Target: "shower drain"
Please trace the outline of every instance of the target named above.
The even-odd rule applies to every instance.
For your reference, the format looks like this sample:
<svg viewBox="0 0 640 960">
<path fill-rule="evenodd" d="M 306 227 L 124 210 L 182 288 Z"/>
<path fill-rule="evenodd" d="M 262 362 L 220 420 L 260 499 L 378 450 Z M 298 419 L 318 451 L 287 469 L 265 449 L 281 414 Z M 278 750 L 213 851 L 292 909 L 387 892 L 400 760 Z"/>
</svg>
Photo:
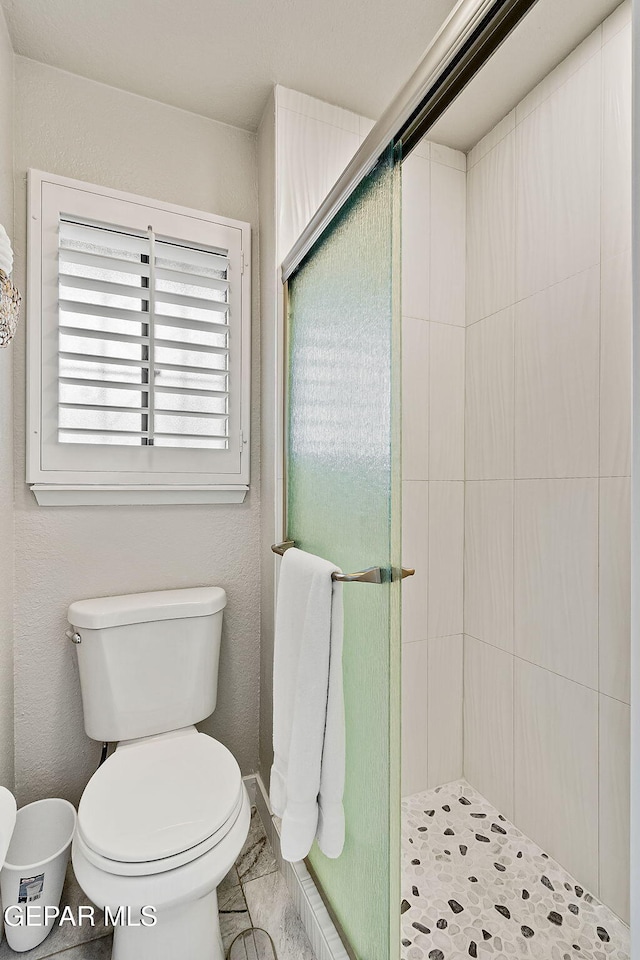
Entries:
<svg viewBox="0 0 640 960">
<path fill-rule="evenodd" d="M 271 936 L 264 930 L 259 928 L 249 928 L 238 935 L 231 943 L 227 956 L 229 960 L 278 960 Z"/>
</svg>

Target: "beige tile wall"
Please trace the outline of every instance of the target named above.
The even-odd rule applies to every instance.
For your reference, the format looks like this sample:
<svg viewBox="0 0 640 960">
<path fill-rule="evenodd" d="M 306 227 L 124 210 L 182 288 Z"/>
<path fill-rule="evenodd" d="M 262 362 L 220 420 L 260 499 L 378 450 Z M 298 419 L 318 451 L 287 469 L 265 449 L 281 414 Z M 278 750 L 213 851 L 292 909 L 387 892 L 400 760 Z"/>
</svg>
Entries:
<svg viewBox="0 0 640 960">
<path fill-rule="evenodd" d="M 630 147 L 631 44 L 630 5 L 627 1 L 469 153 L 467 186 L 466 473 L 464 623 L 464 772 L 472 784 L 624 918 L 629 919 L 629 524 L 631 373 Z"/>
<path fill-rule="evenodd" d="M 416 568 L 416 575 L 403 583 L 403 795 L 411 794 L 462 776 L 464 465 L 466 166 L 465 154 L 424 141 L 402 166 L 403 236 L 403 563 Z"/>
</svg>

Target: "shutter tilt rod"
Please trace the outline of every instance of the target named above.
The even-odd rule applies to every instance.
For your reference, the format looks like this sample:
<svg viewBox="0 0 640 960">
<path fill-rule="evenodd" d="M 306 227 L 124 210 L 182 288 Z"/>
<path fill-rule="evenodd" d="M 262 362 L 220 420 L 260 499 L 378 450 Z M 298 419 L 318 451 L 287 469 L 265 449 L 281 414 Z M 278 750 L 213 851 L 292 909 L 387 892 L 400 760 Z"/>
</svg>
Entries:
<svg viewBox="0 0 640 960">
<path fill-rule="evenodd" d="M 156 307 L 155 290 L 156 281 L 155 248 L 155 238 L 153 226 L 149 224 L 148 228 L 149 244 L 149 316 L 148 346 L 149 380 L 148 409 L 148 445 L 154 445 L 155 423 L 155 381 L 156 377 L 155 358 L 155 311 Z"/>
</svg>

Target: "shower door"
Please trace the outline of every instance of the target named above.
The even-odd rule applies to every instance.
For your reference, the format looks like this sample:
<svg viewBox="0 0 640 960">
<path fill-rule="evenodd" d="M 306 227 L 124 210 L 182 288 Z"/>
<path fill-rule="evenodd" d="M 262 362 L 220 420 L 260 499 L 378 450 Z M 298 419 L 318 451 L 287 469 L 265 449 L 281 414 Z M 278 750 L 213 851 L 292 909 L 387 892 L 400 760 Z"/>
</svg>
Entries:
<svg viewBox="0 0 640 960">
<path fill-rule="evenodd" d="M 340 858 L 330 861 L 315 845 L 307 860 L 328 906 L 358 960 L 397 960 L 399 937 L 399 829 L 400 505 L 400 440 L 399 167 L 391 147 L 370 175 L 361 183 L 288 283 L 288 347 L 287 534 L 299 547 L 335 562 L 347 573 L 378 565 L 383 571 L 383 583 L 346 583 L 343 588 L 345 625 L 343 666 L 346 726 L 345 848 Z"/>
</svg>

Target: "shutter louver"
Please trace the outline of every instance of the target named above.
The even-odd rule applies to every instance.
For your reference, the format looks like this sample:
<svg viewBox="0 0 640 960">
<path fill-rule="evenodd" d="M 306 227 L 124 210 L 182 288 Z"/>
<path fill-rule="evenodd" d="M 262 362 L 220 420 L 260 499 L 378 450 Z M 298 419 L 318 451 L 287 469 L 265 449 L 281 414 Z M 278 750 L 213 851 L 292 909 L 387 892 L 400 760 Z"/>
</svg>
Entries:
<svg viewBox="0 0 640 960">
<path fill-rule="evenodd" d="M 229 449 L 229 263 L 226 252 L 195 248 L 148 233 L 137 235 L 114 226 L 99 226 L 60 218 L 59 241 L 58 441 L 66 443 Z"/>
</svg>

